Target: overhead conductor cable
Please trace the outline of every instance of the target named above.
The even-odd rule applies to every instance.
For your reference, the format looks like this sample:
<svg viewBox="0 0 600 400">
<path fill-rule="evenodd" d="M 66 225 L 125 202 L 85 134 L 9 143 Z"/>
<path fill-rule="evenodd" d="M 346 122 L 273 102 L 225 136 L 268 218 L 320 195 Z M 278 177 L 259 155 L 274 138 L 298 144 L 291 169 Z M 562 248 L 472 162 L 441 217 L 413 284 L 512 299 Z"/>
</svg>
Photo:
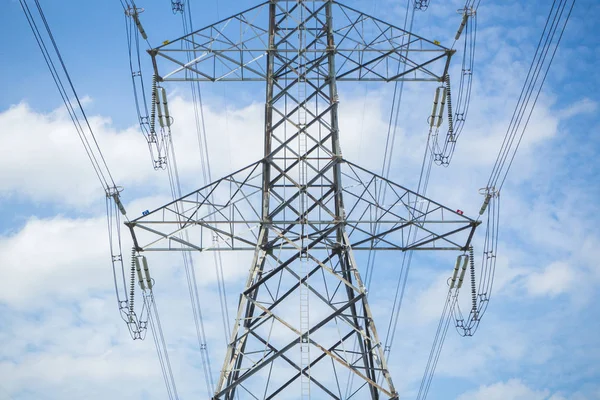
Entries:
<svg viewBox="0 0 600 400">
<path fill-rule="evenodd" d="M 134 293 L 127 290 L 125 267 L 123 261 L 120 228 L 122 214 L 127 220 L 126 211 L 120 196 L 122 189 L 116 185 L 96 138 L 68 70 L 41 6 L 38 0 L 34 1 L 39 17 L 45 29 L 45 36 L 40 30 L 27 0 L 19 0 L 22 9 L 54 82 L 64 103 L 66 109 L 104 192 L 113 278 L 118 307 L 121 318 L 126 322 L 129 332 L 133 339 L 143 339 L 145 335 L 145 314 L 147 310 L 143 307 L 139 316 L 134 309 Z M 45 41 L 50 40 L 51 45 L 50 50 Z M 75 105 L 71 99 L 75 100 Z"/>
</svg>

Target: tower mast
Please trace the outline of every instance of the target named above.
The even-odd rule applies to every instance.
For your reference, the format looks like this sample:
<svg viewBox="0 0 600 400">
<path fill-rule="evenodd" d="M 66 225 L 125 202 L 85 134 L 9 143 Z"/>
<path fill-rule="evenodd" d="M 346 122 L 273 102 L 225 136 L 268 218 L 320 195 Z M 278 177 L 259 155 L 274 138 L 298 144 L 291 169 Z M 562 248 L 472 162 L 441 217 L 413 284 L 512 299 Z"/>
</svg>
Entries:
<svg viewBox="0 0 600 400">
<path fill-rule="evenodd" d="M 158 81 L 198 80 L 203 81 L 266 81 L 264 157 L 255 163 L 129 223 L 137 251 L 246 250 L 255 252 L 241 297 L 214 399 L 255 398 L 341 398 L 348 370 L 359 383 L 351 398 L 396 399 L 397 397 L 353 251 L 368 249 L 405 250 L 467 250 L 477 222 L 343 159 L 340 143 L 337 84 L 341 81 L 445 81 L 452 51 L 331 0 L 272 0 L 150 51 Z M 193 43 L 188 60 L 179 43 L 183 40 Z M 385 205 L 377 202 L 377 192 L 384 187 L 388 194 Z M 402 232 L 409 227 L 419 232 L 413 236 Z M 221 244 L 216 249 L 209 238 L 217 237 Z M 186 229 L 190 240 L 183 240 L 179 234 Z M 161 77 L 161 69 L 176 68 Z"/>
</svg>

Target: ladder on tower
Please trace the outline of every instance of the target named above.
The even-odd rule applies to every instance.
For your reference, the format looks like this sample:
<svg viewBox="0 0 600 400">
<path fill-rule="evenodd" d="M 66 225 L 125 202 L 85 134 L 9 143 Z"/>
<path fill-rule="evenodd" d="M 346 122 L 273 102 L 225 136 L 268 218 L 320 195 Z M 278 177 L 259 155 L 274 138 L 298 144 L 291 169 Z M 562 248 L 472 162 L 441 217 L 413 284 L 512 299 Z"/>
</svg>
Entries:
<svg viewBox="0 0 600 400">
<path fill-rule="evenodd" d="M 305 281 L 300 286 L 299 294 L 300 298 L 300 330 L 302 335 L 300 341 L 301 360 L 300 364 L 302 370 L 301 379 L 301 399 L 310 399 L 310 360 L 309 311 L 309 290 L 308 281 L 309 263 L 306 254 L 302 254 L 300 261 L 300 278 Z"/>
<path fill-rule="evenodd" d="M 307 126 L 307 105 L 306 92 L 307 88 L 306 73 L 306 65 L 305 52 L 300 47 L 298 61 L 299 59 L 298 71 L 297 94 L 298 108 L 297 112 L 298 116 L 298 149 L 300 176 L 299 177 L 300 184 L 305 187 L 307 183 L 307 164 L 308 138 L 306 130 Z M 307 206 L 306 195 L 301 195 L 300 197 L 302 202 L 300 208 L 302 213 L 306 212 Z M 299 29 L 301 39 L 300 40 L 300 45 L 304 46 L 302 38 L 304 34 L 303 29 Z"/>
<path fill-rule="evenodd" d="M 299 180 L 303 188 L 307 185 L 307 164 L 306 160 L 308 147 L 308 140 L 306 131 L 307 123 L 307 94 L 306 59 L 306 28 L 302 22 L 298 27 L 298 59 L 297 71 L 298 75 L 297 82 L 297 95 L 298 111 L 297 109 L 298 137 L 299 173 L 300 173 Z M 302 214 L 306 213 L 307 207 L 307 197 L 302 193 L 300 197 L 301 201 L 300 208 Z M 300 21 L 304 20 L 304 6 L 300 4 Z M 301 4 L 303 0 L 298 0 Z M 302 215 L 302 218 L 306 217 Z"/>
<path fill-rule="evenodd" d="M 306 56 L 306 32 L 305 27 L 302 22 L 298 28 L 298 79 L 297 83 L 298 121 L 298 132 L 299 180 L 301 191 L 299 198 L 299 205 L 301 224 L 301 246 L 299 275 L 300 279 L 299 295 L 300 339 L 300 362 L 301 374 L 300 378 L 301 390 L 301 399 L 310 399 L 310 338 L 309 301 L 309 289 L 308 282 L 309 264 L 308 253 L 304 251 L 306 244 L 306 222 L 308 218 L 307 173 L 307 162 L 308 140 L 306 131 L 307 121 L 307 107 Z M 304 21 L 304 6 L 300 3 L 300 21 Z M 302 0 L 297 1 L 302 4 Z"/>
</svg>

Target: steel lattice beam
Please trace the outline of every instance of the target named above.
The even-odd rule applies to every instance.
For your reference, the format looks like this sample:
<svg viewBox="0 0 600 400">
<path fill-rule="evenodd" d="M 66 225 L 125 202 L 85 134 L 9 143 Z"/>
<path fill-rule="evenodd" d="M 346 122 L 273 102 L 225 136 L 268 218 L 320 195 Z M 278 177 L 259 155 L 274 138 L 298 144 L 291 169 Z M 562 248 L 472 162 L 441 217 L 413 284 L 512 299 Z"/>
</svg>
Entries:
<svg viewBox="0 0 600 400">
<path fill-rule="evenodd" d="M 342 221 L 329 213 L 304 220 L 308 225 L 315 228 L 310 237 L 318 237 L 320 232 L 340 224 L 345 225 L 353 250 L 466 250 L 476 227 L 477 222 L 444 206 L 343 159 L 340 164 L 345 185 L 341 188 L 344 195 L 346 216 Z M 254 251 L 257 245 L 259 228 L 263 221 L 261 217 L 262 191 L 262 160 L 181 198 L 129 223 L 136 246 L 140 251 L 226 251 L 239 250 Z M 295 211 L 291 218 L 270 221 L 273 228 L 285 231 L 298 224 L 299 215 Z M 314 197 L 311 212 L 320 204 L 330 204 L 334 197 L 330 187 L 324 193 Z M 294 250 L 294 246 L 276 237 L 267 244 L 268 249 Z M 335 233 L 326 236 L 328 243 L 316 244 L 315 249 L 321 250 L 335 244 Z M 377 200 L 378 192 L 386 190 L 386 204 L 379 204 Z M 290 208 L 289 203 L 277 197 L 277 208 Z M 186 230 L 195 242 L 186 241 L 179 236 Z M 417 231 L 409 237 L 404 232 L 408 226 Z M 294 243 L 298 240 L 291 233 L 288 237 Z M 379 227 L 378 232 L 373 231 L 375 226 Z"/>
<path fill-rule="evenodd" d="M 278 54 L 286 56 L 298 54 L 298 47 L 288 39 L 297 33 L 297 26 L 303 26 L 309 42 L 314 40 L 303 51 L 316 55 L 311 61 L 315 66 L 321 61 L 318 56 L 324 56 L 319 46 L 324 46 L 335 52 L 338 59 L 335 74 L 336 81 L 441 81 L 447 72 L 449 56 L 454 51 L 337 2 L 317 1 L 303 1 L 307 3 L 320 3 L 322 8 L 327 3 L 331 3 L 332 16 L 335 20 L 330 43 L 324 42 L 321 33 L 326 25 L 320 9 L 307 13 L 302 21 L 281 19 L 275 22 L 278 28 L 270 48 L 268 25 L 270 4 L 275 3 L 280 13 L 295 12 L 293 5 L 297 0 L 266 2 L 245 11 L 150 50 L 158 79 L 166 81 L 267 81 L 267 53 L 276 47 Z M 314 67 L 307 75 L 307 79 L 326 78 L 329 72 Z M 281 79 L 287 74 L 293 74 L 284 63 L 273 72 L 273 79 Z"/>
<path fill-rule="evenodd" d="M 420 80 L 444 81 L 452 51 L 331 0 L 272 0 L 150 51 L 159 81 L 194 80 L 207 81 L 266 80 L 264 155 L 259 161 L 129 223 L 137 251 L 253 250 L 253 259 L 245 287 L 241 295 L 236 320 L 213 399 L 264 398 L 342 398 L 340 375 L 350 374 L 360 383 L 350 398 L 397 399 L 353 251 L 358 250 L 466 250 L 478 222 L 343 159 L 340 145 L 337 82 L 346 80 L 379 81 Z M 379 202 L 385 192 L 385 204 Z"/>
</svg>

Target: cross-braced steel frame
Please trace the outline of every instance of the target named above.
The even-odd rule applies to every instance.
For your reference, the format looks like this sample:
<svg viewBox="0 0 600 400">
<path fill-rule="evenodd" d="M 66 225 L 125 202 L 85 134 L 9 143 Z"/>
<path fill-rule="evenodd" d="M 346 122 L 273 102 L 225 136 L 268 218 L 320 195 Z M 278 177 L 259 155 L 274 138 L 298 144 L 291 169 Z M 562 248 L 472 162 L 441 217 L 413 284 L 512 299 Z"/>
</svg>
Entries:
<svg viewBox="0 0 600 400">
<path fill-rule="evenodd" d="M 257 398 L 345 398 L 376 399 L 397 397 L 353 252 L 365 249 L 390 250 L 465 250 L 471 241 L 477 222 L 343 159 L 340 144 L 337 81 L 444 81 L 452 51 L 331 0 L 272 0 L 150 51 L 158 80 L 241 81 L 266 80 L 264 157 L 259 161 L 129 223 L 137 251 L 248 250 L 255 252 L 246 283 L 239 301 L 237 316 L 213 399 Z M 351 392 L 345 391 L 347 373 L 359 382 Z M 384 205 L 380 201 L 382 190 L 386 193 Z"/>
</svg>

